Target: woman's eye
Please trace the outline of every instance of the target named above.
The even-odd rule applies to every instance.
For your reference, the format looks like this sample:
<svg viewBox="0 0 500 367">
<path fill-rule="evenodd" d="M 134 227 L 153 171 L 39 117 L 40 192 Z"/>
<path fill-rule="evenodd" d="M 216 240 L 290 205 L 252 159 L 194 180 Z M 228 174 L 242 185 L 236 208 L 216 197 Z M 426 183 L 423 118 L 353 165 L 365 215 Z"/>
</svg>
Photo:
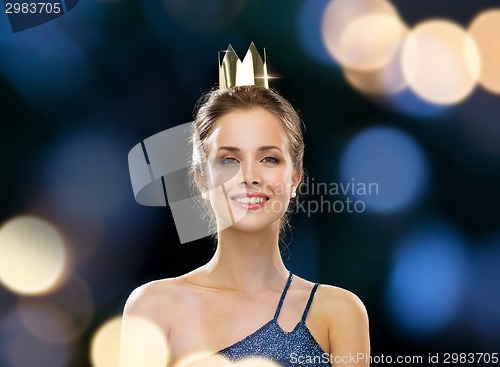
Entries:
<svg viewBox="0 0 500 367">
<path fill-rule="evenodd" d="M 279 163 L 279 160 L 273 157 L 266 157 L 261 160 L 265 163 Z"/>
<path fill-rule="evenodd" d="M 239 162 L 234 158 L 229 157 L 227 158 L 223 158 L 219 161 L 224 165 L 229 165 L 236 164 Z"/>
</svg>

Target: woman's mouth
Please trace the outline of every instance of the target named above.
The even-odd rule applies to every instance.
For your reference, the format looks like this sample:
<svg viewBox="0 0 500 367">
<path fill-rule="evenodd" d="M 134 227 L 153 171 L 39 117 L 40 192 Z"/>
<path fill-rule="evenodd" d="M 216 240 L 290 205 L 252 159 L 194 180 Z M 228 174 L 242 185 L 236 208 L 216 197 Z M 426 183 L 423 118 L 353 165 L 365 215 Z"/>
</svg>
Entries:
<svg viewBox="0 0 500 367">
<path fill-rule="evenodd" d="M 269 199 L 269 197 L 261 194 L 256 194 L 248 193 L 244 195 L 237 195 L 230 197 L 235 203 L 236 206 L 249 210 L 253 210 L 258 209 L 264 206 Z"/>
</svg>

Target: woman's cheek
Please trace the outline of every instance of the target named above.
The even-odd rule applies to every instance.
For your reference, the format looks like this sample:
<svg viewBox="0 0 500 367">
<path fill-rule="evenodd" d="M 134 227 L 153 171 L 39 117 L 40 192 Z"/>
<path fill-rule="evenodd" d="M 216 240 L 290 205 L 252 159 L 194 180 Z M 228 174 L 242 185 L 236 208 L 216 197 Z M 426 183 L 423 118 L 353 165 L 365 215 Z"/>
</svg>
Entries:
<svg viewBox="0 0 500 367">
<path fill-rule="evenodd" d="M 241 180 L 242 178 L 242 174 L 239 165 L 230 166 L 222 167 L 218 167 L 214 164 L 210 169 L 210 181 L 211 186 L 210 189 L 217 188 L 215 187 L 221 186 L 234 179 Z"/>
<path fill-rule="evenodd" d="M 283 173 L 278 173 L 280 174 L 275 174 L 267 178 L 269 186 L 272 190 L 274 194 L 278 196 L 283 195 L 287 195 L 291 188 L 291 179 L 290 175 Z"/>
</svg>

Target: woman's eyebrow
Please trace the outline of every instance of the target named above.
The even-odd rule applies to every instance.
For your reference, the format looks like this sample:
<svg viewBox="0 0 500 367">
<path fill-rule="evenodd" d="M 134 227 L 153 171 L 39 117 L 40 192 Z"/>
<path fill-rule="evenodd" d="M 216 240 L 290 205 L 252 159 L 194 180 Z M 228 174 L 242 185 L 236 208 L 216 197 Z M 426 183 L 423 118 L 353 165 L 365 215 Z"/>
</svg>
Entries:
<svg viewBox="0 0 500 367">
<path fill-rule="evenodd" d="M 241 150 L 240 149 L 236 147 L 230 146 L 221 146 L 217 151 L 223 150 L 227 150 L 232 152 L 236 152 Z"/>
<path fill-rule="evenodd" d="M 275 149 L 281 151 L 282 151 L 279 147 L 272 145 L 267 145 L 263 146 L 258 147 L 258 151 L 267 151 Z M 221 146 L 218 150 L 218 151 L 223 150 L 227 150 L 233 152 L 238 152 L 241 150 L 237 147 L 231 146 Z"/>
<path fill-rule="evenodd" d="M 267 146 L 262 146 L 257 149 L 260 151 L 266 151 L 275 149 L 280 151 L 281 153 L 281 149 L 279 147 L 272 145 L 265 145 Z"/>
</svg>

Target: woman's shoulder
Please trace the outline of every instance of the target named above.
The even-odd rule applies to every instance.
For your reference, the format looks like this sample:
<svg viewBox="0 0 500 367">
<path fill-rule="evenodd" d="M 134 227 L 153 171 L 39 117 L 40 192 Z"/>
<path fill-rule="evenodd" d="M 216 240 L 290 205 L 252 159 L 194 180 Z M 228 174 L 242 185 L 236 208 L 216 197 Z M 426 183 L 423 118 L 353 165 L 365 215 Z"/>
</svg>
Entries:
<svg viewBox="0 0 500 367">
<path fill-rule="evenodd" d="M 334 307 L 353 308 L 359 308 L 364 309 L 364 305 L 360 298 L 354 293 L 346 289 L 336 286 L 325 284 L 320 284 L 320 287 L 318 287 L 317 296 L 321 299 L 321 303 L 326 304 L 324 305 Z"/>
<path fill-rule="evenodd" d="M 316 306 L 319 313 L 322 317 L 329 325 L 331 333 L 341 333 L 350 328 L 357 326 L 362 329 L 368 329 L 368 316 L 366 308 L 364 304 L 356 294 L 348 290 L 335 286 L 325 284 L 321 284 L 317 291 L 315 298 Z"/>
<path fill-rule="evenodd" d="M 187 292 L 187 285 L 185 281 L 187 273 L 184 275 L 175 277 L 153 280 L 143 284 L 134 289 L 130 294 L 125 305 L 125 312 L 132 313 L 153 312 L 166 308 L 171 309 L 175 302 L 182 298 L 183 293 Z"/>
</svg>

